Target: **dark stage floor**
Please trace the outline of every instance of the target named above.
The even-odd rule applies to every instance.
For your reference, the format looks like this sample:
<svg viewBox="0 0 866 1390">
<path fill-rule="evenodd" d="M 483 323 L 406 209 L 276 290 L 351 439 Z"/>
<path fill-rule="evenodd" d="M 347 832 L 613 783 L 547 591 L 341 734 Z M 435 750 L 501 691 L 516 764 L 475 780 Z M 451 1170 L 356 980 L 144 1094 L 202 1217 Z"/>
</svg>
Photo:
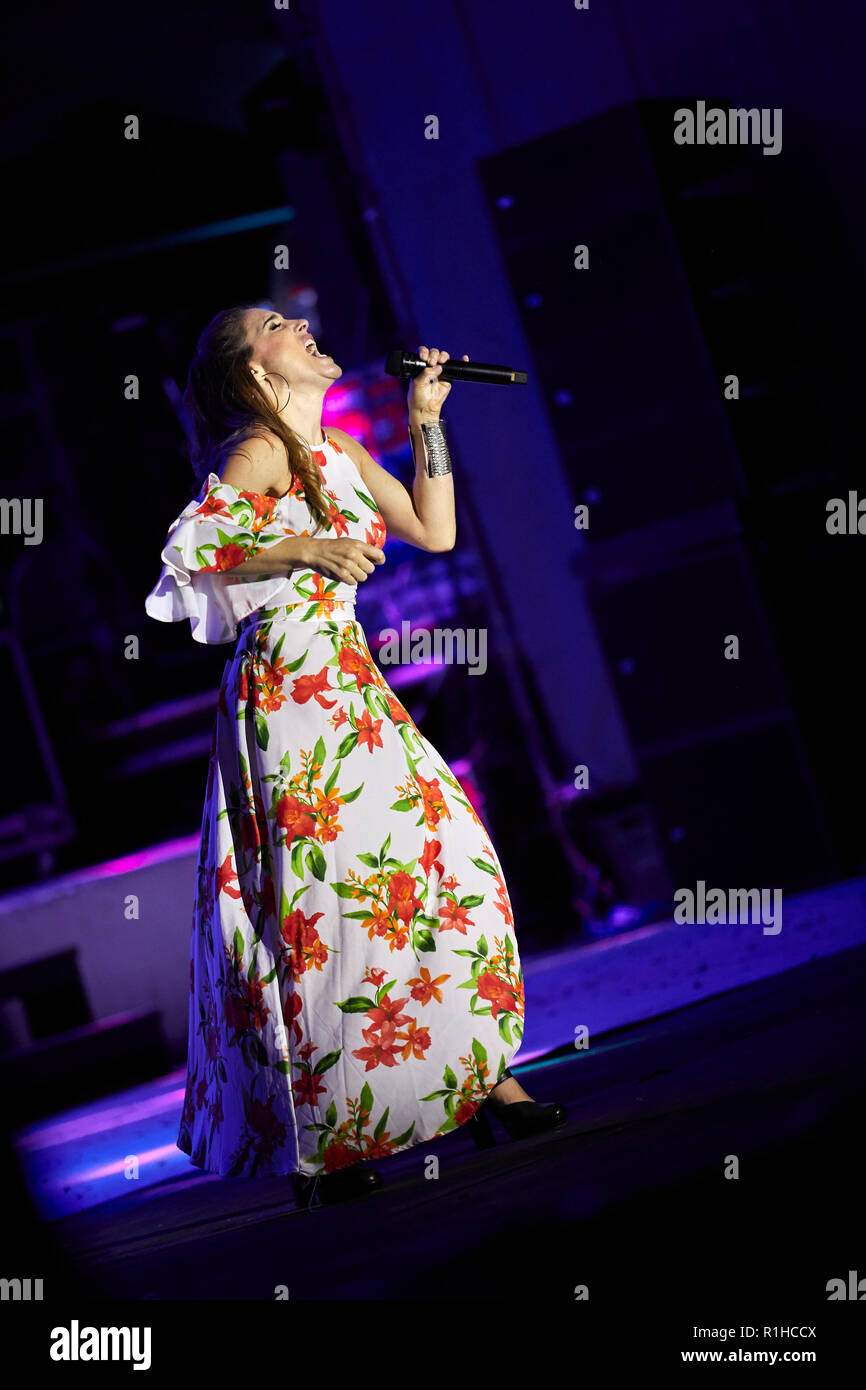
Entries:
<svg viewBox="0 0 866 1390">
<path fill-rule="evenodd" d="M 575 1287 L 588 1285 L 590 1308 L 652 1306 L 669 1319 L 703 1307 L 718 1323 L 736 1314 L 758 1323 L 777 1308 L 794 1316 L 858 1313 L 828 1300 L 827 1281 L 866 1264 L 862 1225 L 863 995 L 866 949 L 859 947 L 603 1038 L 588 1052 L 557 1056 L 518 1071 L 533 1097 L 568 1104 L 568 1126 L 533 1141 L 511 1142 L 497 1126 L 498 1148 L 481 1154 L 461 1132 L 382 1162 L 385 1190 L 342 1207 L 295 1211 L 287 1179 L 173 1182 L 57 1222 L 51 1228 L 100 1298 L 163 1300 L 274 1300 L 277 1285 L 293 1300 L 499 1300 L 504 1309 L 535 1298 L 576 1307 Z M 439 1178 L 425 1178 L 425 1159 L 439 1156 Z M 740 1160 L 737 1180 L 724 1177 L 730 1155 Z"/>
</svg>

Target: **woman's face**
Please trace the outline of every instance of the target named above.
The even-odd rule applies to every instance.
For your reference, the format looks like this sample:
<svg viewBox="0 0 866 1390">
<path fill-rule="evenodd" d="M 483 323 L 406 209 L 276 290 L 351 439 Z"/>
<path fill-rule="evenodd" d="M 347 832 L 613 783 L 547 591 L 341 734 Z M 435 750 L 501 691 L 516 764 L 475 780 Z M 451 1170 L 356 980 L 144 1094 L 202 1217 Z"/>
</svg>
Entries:
<svg viewBox="0 0 866 1390">
<path fill-rule="evenodd" d="M 330 355 L 319 355 L 306 319 L 285 320 L 278 312 L 264 308 L 249 309 L 245 315 L 247 338 L 253 349 L 250 365 L 257 374 L 272 372 L 281 374 L 293 389 L 307 385 L 327 388 L 327 384 L 342 376 L 342 370 Z"/>
</svg>

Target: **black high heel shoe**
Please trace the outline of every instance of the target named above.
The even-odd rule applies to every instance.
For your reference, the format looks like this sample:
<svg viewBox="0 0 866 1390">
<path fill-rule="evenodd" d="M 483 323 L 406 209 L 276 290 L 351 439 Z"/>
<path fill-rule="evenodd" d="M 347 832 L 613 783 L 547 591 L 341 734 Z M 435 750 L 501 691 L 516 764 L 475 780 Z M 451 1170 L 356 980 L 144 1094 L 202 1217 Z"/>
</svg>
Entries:
<svg viewBox="0 0 866 1390">
<path fill-rule="evenodd" d="M 376 1191 L 384 1185 L 381 1172 L 361 1160 L 353 1164 L 326 1174 L 311 1175 L 299 1173 L 291 1173 L 292 1184 L 298 1206 L 306 1210 L 313 1210 L 319 1207 L 334 1205 Z"/>
<path fill-rule="evenodd" d="M 567 1112 L 560 1103 L 542 1104 L 532 1101 L 513 1102 L 495 1110 L 485 1102 L 497 1087 L 493 1087 L 485 1099 L 466 1124 L 466 1128 L 478 1148 L 487 1149 L 495 1146 L 496 1140 L 491 1127 L 489 1117 L 492 1110 L 511 1139 L 520 1139 L 543 1133 L 561 1126 L 567 1119 Z M 496 1085 L 512 1076 L 510 1070 L 506 1068 Z"/>
</svg>

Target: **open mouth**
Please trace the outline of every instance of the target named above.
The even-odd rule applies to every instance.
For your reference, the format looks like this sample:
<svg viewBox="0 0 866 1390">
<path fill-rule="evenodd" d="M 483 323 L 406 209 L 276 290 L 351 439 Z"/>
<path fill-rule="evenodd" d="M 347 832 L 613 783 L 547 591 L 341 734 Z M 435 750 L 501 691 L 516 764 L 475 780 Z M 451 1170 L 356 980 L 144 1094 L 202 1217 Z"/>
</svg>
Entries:
<svg viewBox="0 0 866 1390">
<path fill-rule="evenodd" d="M 317 347 L 314 339 L 311 337 L 305 341 L 304 347 L 308 354 L 320 358 L 324 358 L 329 355 L 320 352 Z"/>
</svg>

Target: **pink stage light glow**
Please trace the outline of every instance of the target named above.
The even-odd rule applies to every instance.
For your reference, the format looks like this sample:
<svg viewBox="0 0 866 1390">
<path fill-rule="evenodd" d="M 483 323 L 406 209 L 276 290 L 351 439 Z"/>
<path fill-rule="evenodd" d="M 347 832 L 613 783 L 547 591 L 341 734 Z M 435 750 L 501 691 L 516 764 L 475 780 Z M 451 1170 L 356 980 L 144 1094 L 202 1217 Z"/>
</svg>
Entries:
<svg viewBox="0 0 866 1390">
<path fill-rule="evenodd" d="M 66 1173 L 56 1180 L 56 1185 L 67 1185 L 84 1184 L 122 1175 L 127 1165 L 127 1157 L 122 1157 L 109 1163 L 70 1174 Z M 162 1162 L 169 1158 L 177 1159 L 179 1151 L 174 1143 L 135 1154 L 136 1163 L 141 1170 L 147 1165 Z"/>
<path fill-rule="evenodd" d="M 22 1152 L 34 1152 L 79 1141 L 101 1133 L 113 1132 L 122 1127 L 149 1121 L 167 1112 L 180 1112 L 185 1098 L 185 1085 L 161 1092 L 138 1101 L 129 1100 L 115 1105 L 95 1109 L 89 1108 L 68 1119 L 51 1120 L 24 1132 L 16 1138 L 16 1148 Z M 179 1074 L 185 1077 L 185 1070 Z"/>
<path fill-rule="evenodd" d="M 195 834 L 165 842 L 98 864 L 54 878 L 44 883 L 33 884 L 0 897 L 0 916 L 43 901 L 50 901 L 74 888 L 147 868 L 165 861 L 198 853 L 201 835 Z"/>
</svg>

